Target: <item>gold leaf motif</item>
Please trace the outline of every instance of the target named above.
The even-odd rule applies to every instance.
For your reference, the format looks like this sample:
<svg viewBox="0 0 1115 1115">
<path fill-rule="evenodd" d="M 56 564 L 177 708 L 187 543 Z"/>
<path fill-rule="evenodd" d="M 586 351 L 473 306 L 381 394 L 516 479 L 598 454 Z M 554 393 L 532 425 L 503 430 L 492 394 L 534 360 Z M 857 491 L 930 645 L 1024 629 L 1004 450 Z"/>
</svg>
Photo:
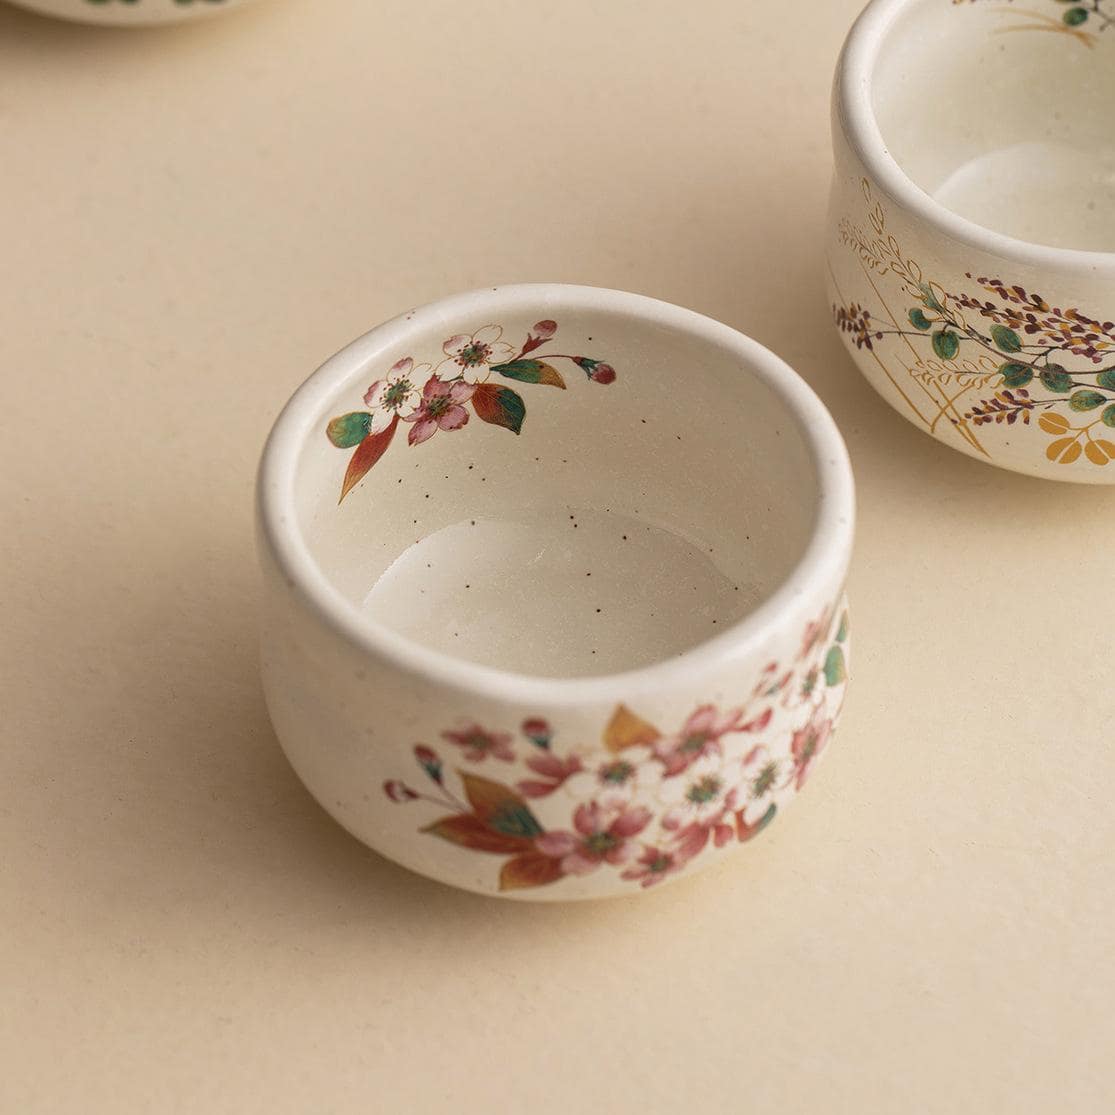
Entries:
<svg viewBox="0 0 1115 1115">
<path fill-rule="evenodd" d="M 1070 428 L 1070 423 L 1063 415 L 1052 412 L 1045 412 L 1039 417 L 1038 422 L 1040 428 L 1050 434 L 1062 434 Z M 1053 455 L 1050 454 L 1051 460 Z"/>
<path fill-rule="evenodd" d="M 1057 460 L 1063 452 L 1067 451 L 1070 447 L 1076 444 L 1074 437 L 1067 437 L 1055 441 L 1049 444 L 1046 450 L 1047 458 L 1053 461 Z"/>
<path fill-rule="evenodd" d="M 1106 466 L 1109 462 L 1108 453 L 1095 442 L 1088 442 L 1084 451 L 1089 460 L 1094 464 L 1101 466 Z"/>
<path fill-rule="evenodd" d="M 538 383 L 565 389 L 566 386 L 563 378 L 557 370 L 550 365 L 544 363 L 540 363 Z"/>
<path fill-rule="evenodd" d="M 630 711 L 626 706 L 621 704 L 616 709 L 605 730 L 603 744 L 614 753 L 629 747 L 642 745 L 651 746 L 661 737 L 661 733 L 651 725 Z"/>
</svg>

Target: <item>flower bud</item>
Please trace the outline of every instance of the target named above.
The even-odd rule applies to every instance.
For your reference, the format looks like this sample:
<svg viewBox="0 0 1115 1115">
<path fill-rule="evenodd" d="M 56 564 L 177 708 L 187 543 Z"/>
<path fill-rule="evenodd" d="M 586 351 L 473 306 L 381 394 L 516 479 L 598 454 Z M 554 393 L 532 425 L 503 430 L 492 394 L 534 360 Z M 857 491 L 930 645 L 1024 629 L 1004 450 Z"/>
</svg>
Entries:
<svg viewBox="0 0 1115 1115">
<path fill-rule="evenodd" d="M 389 780 L 384 783 L 384 791 L 390 800 L 397 803 L 413 800 L 417 798 L 418 794 L 413 791 L 402 782 L 398 780 Z"/>
<path fill-rule="evenodd" d="M 441 783 L 442 779 L 442 764 L 436 753 L 428 746 L 419 744 L 414 749 L 415 757 L 430 778 L 436 782 Z"/>
<path fill-rule="evenodd" d="M 543 748 L 548 748 L 552 737 L 552 729 L 546 720 L 539 718 L 530 718 L 522 723 L 522 733 L 537 746 Z"/>
</svg>

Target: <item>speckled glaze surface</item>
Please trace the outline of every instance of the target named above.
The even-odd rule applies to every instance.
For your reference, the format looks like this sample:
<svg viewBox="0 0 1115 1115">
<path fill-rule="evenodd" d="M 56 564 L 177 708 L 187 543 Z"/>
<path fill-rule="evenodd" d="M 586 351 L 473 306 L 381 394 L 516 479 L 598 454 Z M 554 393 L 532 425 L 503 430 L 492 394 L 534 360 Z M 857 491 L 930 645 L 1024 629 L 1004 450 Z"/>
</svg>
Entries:
<svg viewBox="0 0 1115 1115">
<path fill-rule="evenodd" d="M 998 4 L 975 0 L 873 0 L 853 28 L 838 66 L 833 105 L 835 172 L 826 249 L 828 285 L 834 321 L 862 373 L 890 404 L 921 430 L 979 460 L 1031 475 L 1094 484 L 1115 483 L 1115 150 L 1105 119 L 1115 88 L 1112 17 L 1105 4 Z M 1057 74 L 1057 96 L 1033 98 L 1030 81 L 1034 73 Z"/>
<path fill-rule="evenodd" d="M 17 5 L 42 14 L 79 22 L 118 25 L 122 26 L 167 23 L 214 15 L 252 0 L 7 0 Z"/>
<path fill-rule="evenodd" d="M 833 736 L 848 680 L 849 624 L 842 592 L 852 540 L 854 503 L 850 465 L 833 420 L 807 386 L 778 358 L 728 327 L 674 306 L 619 292 L 541 284 L 472 292 L 407 313 L 351 344 L 307 381 L 281 415 L 265 450 L 258 483 L 259 541 L 264 587 L 262 670 L 269 711 L 287 756 L 312 793 L 346 828 L 381 853 L 434 879 L 483 893 L 551 901 L 634 893 L 696 869 L 757 836 L 801 791 Z"/>
</svg>

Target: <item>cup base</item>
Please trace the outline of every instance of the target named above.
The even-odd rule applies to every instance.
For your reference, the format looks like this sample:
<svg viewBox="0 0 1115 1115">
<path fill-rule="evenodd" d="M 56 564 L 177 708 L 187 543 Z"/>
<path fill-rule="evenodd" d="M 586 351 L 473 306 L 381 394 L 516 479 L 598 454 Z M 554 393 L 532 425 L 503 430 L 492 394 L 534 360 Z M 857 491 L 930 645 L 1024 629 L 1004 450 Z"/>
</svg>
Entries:
<svg viewBox="0 0 1115 1115">
<path fill-rule="evenodd" d="M 713 548 L 641 519 L 612 512 L 571 508 L 551 513 L 461 520 L 414 542 L 383 572 L 364 599 L 363 608 L 381 622 L 428 647 L 492 667 L 543 676 L 589 676 L 620 672 L 676 656 L 727 627 L 760 600 L 759 586 L 737 580 L 719 568 Z"/>
</svg>

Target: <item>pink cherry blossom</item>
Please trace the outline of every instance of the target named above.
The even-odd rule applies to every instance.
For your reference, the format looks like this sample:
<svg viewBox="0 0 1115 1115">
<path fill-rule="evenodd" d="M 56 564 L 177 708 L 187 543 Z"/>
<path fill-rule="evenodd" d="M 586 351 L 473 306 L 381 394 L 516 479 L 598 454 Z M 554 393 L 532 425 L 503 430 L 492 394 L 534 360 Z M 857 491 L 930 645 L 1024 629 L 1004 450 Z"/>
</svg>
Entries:
<svg viewBox="0 0 1115 1115">
<path fill-rule="evenodd" d="M 670 777 L 680 774 L 698 759 L 711 754 L 721 754 L 720 738 L 727 733 L 741 730 L 742 711 L 737 709 L 720 715 L 714 705 L 705 705 L 697 709 L 688 719 L 678 734 L 660 739 L 654 746 L 654 755 L 665 766 L 665 776 Z"/>
<path fill-rule="evenodd" d="M 677 814 L 663 818 L 662 827 L 666 830 L 674 833 L 670 848 L 681 864 L 687 863 L 702 851 L 712 839 L 716 847 L 722 847 L 732 839 L 735 831 L 728 819 L 728 809 L 724 813 L 707 822 L 693 821 L 682 825 Z"/>
<path fill-rule="evenodd" d="M 789 764 L 775 759 L 767 748 L 760 744 L 753 748 L 744 759 L 741 792 L 744 803 L 739 812 L 745 825 L 750 827 L 757 823 L 767 812 L 777 791 L 787 786 L 792 774 Z"/>
<path fill-rule="evenodd" d="M 706 825 L 716 823 L 735 803 L 739 771 L 738 759 L 725 764 L 718 755 L 709 755 L 690 766 L 683 777 L 672 778 L 663 783 L 660 800 L 668 807 L 663 819 L 664 826 L 673 829 L 678 829 L 693 821 Z"/>
<path fill-rule="evenodd" d="M 445 379 L 462 378 L 466 383 L 475 384 L 488 380 L 491 366 L 511 361 L 515 355 L 515 349 L 509 344 L 501 340 L 503 329 L 495 325 L 486 325 L 471 335 L 463 334 L 455 335 L 444 342 L 443 349 L 447 358 L 438 366 L 437 374 Z"/>
<path fill-rule="evenodd" d="M 484 761 L 489 755 L 504 761 L 514 761 L 515 755 L 511 743 L 511 734 L 486 731 L 476 723 L 460 730 L 448 730 L 441 733 L 444 739 L 464 749 L 464 759 L 475 762 Z"/>
<path fill-rule="evenodd" d="M 548 856 L 560 859 L 564 874 L 586 875 L 605 863 L 616 865 L 626 863 L 636 857 L 638 849 L 631 839 L 644 829 L 652 818 L 651 810 L 641 806 L 633 806 L 623 798 L 606 798 L 579 805 L 574 814 L 574 832 L 564 831 L 548 832 L 536 838 L 535 847 Z"/>
<path fill-rule="evenodd" d="M 582 762 L 576 755 L 563 759 L 548 752 L 528 758 L 526 765 L 544 780 L 526 780 L 518 782 L 516 787 L 520 793 L 527 797 L 536 798 L 547 796 L 562 786 L 567 779 L 583 770 Z"/>
<path fill-rule="evenodd" d="M 617 758 L 601 764 L 596 771 L 597 777 L 603 785 L 614 787 L 623 785 L 632 779 L 637 773 L 637 767 L 635 763 L 621 758 Z"/>
<path fill-rule="evenodd" d="M 474 384 L 459 381 L 447 382 L 435 375 L 428 379 L 423 389 L 419 408 L 403 418 L 405 422 L 414 423 L 408 437 L 409 444 L 416 445 L 425 441 L 440 429 L 449 431 L 461 428 L 467 423 L 469 414 L 462 404 L 471 399 L 475 389 Z"/>
<path fill-rule="evenodd" d="M 832 728 L 832 720 L 823 717 L 819 709 L 810 721 L 801 729 L 793 734 L 791 742 L 791 755 L 793 763 L 793 778 L 795 790 L 801 789 L 820 755 L 823 751 L 830 737 Z"/>
<path fill-rule="evenodd" d="M 739 796 L 740 768 L 738 759 L 724 760 L 719 754 L 709 754 L 691 764 L 682 777 L 675 777 L 664 780 L 659 799 L 668 807 L 662 818 L 662 828 L 673 835 L 668 847 L 683 861 L 688 861 L 704 849 L 711 839 L 718 848 L 727 843 L 734 834 L 732 813 L 738 806 Z"/>
<path fill-rule="evenodd" d="M 551 319 L 545 319 L 534 324 L 530 332 L 541 340 L 549 340 L 554 336 L 557 330 L 557 323 Z"/>
<path fill-rule="evenodd" d="M 368 430 L 374 434 L 384 431 L 396 417 L 406 419 L 415 412 L 420 403 L 420 393 L 417 385 L 423 375 L 431 370 L 429 363 L 415 366 L 412 358 L 406 357 L 395 363 L 383 378 L 371 384 L 364 396 L 364 402 L 372 411 Z"/>
<path fill-rule="evenodd" d="M 645 845 L 642 854 L 621 874 L 621 878 L 631 881 L 639 881 L 642 887 L 647 888 L 661 881 L 682 868 L 685 863 L 675 853 L 662 850 L 656 846 Z"/>
</svg>

